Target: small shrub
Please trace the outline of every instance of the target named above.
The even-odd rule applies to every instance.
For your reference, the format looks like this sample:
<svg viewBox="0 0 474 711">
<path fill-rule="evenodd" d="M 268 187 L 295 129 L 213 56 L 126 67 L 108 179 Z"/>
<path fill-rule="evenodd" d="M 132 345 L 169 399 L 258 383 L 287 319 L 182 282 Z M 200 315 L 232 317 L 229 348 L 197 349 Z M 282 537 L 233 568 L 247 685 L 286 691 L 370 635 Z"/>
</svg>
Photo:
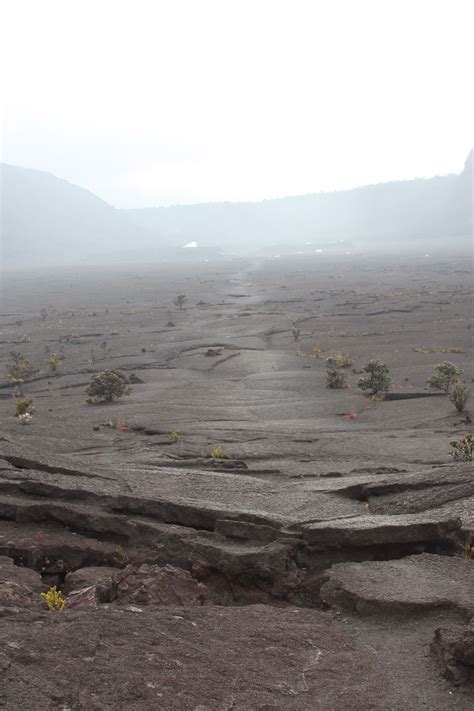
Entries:
<svg viewBox="0 0 474 711">
<path fill-rule="evenodd" d="M 343 368 L 348 367 L 353 364 L 354 360 L 350 355 L 342 352 L 335 352 L 331 357 L 335 363 L 336 367 Z"/>
<path fill-rule="evenodd" d="M 182 437 L 180 433 L 180 430 L 176 429 L 172 431 L 171 431 L 169 436 L 171 441 L 178 444 L 182 442 Z"/>
<path fill-rule="evenodd" d="M 90 384 L 84 389 L 88 397 L 87 402 L 91 404 L 103 401 L 110 402 L 123 396 L 128 394 L 132 391 L 128 386 L 128 378 L 122 371 L 108 369 L 100 373 L 95 374 L 91 377 Z"/>
<path fill-rule="evenodd" d="M 57 371 L 61 363 L 61 362 L 58 355 L 56 354 L 52 354 L 48 359 L 48 366 L 53 373 Z"/>
<path fill-rule="evenodd" d="M 291 331 L 295 342 L 297 342 L 299 338 L 301 330 L 297 321 L 296 320 L 292 322 L 292 326 Z"/>
<path fill-rule="evenodd" d="M 33 404 L 33 398 L 21 398 L 16 401 L 15 410 L 13 414 L 14 417 L 19 417 L 26 414 L 32 415 L 35 411 L 36 408 Z"/>
<path fill-rule="evenodd" d="M 10 354 L 10 361 L 7 367 L 8 381 L 14 386 L 20 396 L 22 393 L 22 387 L 23 383 L 34 375 L 39 372 L 40 369 L 34 365 L 28 357 L 21 353 L 13 350 Z"/>
<path fill-rule="evenodd" d="M 229 459 L 230 457 L 229 453 L 223 448 L 219 446 L 214 446 L 211 451 L 209 455 L 209 457 L 217 459 Z"/>
<path fill-rule="evenodd" d="M 470 394 L 468 387 L 460 382 L 454 384 L 452 391 L 449 395 L 449 399 L 455 407 L 458 412 L 462 412 L 463 411 Z"/>
<path fill-rule="evenodd" d="M 348 387 L 347 379 L 345 373 L 338 368 L 334 367 L 328 367 L 326 373 L 326 387 L 330 389 L 344 389 Z"/>
<path fill-rule="evenodd" d="M 443 390 L 447 393 L 449 393 L 451 386 L 458 381 L 459 377 L 462 375 L 463 371 L 454 364 L 448 361 L 443 361 L 442 363 L 436 366 L 434 374 L 427 379 L 426 384 L 430 390 Z"/>
<path fill-rule="evenodd" d="M 364 391 L 370 391 L 373 396 L 381 392 L 385 392 L 389 389 L 390 385 L 389 368 L 383 363 L 375 359 L 369 361 L 362 369 L 368 374 L 359 378 L 357 383 L 359 388 Z"/>
<path fill-rule="evenodd" d="M 453 440 L 449 443 L 453 450 L 449 453 L 455 461 L 471 462 L 473 458 L 474 440 L 474 433 L 468 432 L 461 438 L 457 440 Z"/>
<path fill-rule="evenodd" d="M 52 586 L 46 593 L 41 593 L 41 597 L 42 597 L 47 606 L 49 611 L 63 611 L 65 607 L 66 602 L 61 592 L 57 590 L 56 586 Z"/>
<path fill-rule="evenodd" d="M 178 308 L 181 310 L 183 308 L 184 304 L 187 299 L 186 295 L 182 294 L 178 294 L 173 300 L 174 305 L 179 307 Z"/>
</svg>

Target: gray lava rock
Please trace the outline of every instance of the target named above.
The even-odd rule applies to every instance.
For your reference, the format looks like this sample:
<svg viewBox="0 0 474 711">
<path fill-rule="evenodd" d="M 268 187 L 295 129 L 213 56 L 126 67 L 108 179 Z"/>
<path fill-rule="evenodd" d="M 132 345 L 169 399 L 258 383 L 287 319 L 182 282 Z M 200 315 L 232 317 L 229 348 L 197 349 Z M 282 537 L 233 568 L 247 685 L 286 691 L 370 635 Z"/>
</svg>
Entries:
<svg viewBox="0 0 474 711">
<path fill-rule="evenodd" d="M 145 564 L 138 567 L 130 565 L 117 575 L 117 600 L 123 603 L 148 604 L 162 606 L 196 606 L 201 605 L 207 600 L 207 587 L 199 582 L 187 571 L 167 565 L 162 568 L 156 565 L 149 565 Z"/>
<path fill-rule="evenodd" d="M 474 613 L 474 599 L 472 593 L 474 586 L 474 569 L 470 562 L 459 558 L 428 554 L 420 554 L 397 560 L 382 561 L 350 562 L 333 565 L 328 574 L 329 580 L 323 584 L 320 593 L 321 598 L 326 604 L 355 611 L 362 615 L 381 614 L 415 614 L 449 608 L 467 618 Z"/>
<path fill-rule="evenodd" d="M 302 536 L 308 543 L 324 546 L 340 547 L 345 546 L 365 546 L 424 542 L 442 540 L 460 528 L 461 524 L 460 520 L 444 514 L 421 513 L 392 516 L 369 516 L 351 517 L 308 524 L 302 526 Z"/>
<path fill-rule="evenodd" d="M 461 626 L 451 626 L 447 628 L 438 628 L 435 632 L 431 648 L 437 658 L 442 670 L 443 675 L 455 684 L 460 684 L 467 681 L 474 682 L 474 625 L 471 621 L 471 625 Z"/>
<path fill-rule="evenodd" d="M 40 593 L 44 588 L 40 575 L 31 569 L 20 567 L 15 565 L 12 559 L 4 556 L 0 556 L 0 605 L 8 607 L 31 607 L 41 602 Z"/>
<path fill-rule="evenodd" d="M 105 567 L 89 567 L 81 568 L 67 575 L 64 584 L 64 593 L 70 594 L 92 586 L 95 588 L 98 601 L 103 603 L 111 601 L 115 595 L 116 589 L 115 576 L 122 571 L 118 568 L 103 566 Z"/>
</svg>

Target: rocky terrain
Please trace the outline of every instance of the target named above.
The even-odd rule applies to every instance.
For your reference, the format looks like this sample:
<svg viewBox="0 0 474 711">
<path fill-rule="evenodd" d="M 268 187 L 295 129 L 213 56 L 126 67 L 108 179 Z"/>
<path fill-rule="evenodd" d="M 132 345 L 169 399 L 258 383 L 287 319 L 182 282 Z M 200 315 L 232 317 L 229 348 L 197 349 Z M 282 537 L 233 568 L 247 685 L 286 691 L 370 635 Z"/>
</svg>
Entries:
<svg viewBox="0 0 474 711">
<path fill-rule="evenodd" d="M 474 570 L 473 566 L 474 482 L 472 463 L 452 461 L 449 442 L 472 429 L 470 408 L 459 414 L 444 393 L 427 394 L 425 383 L 437 364 L 448 359 L 464 370 L 463 380 L 472 382 L 472 267 L 468 257 L 380 257 L 316 254 L 302 258 L 221 261 L 182 266 L 8 272 L 3 275 L 0 326 L 0 707 L 13 710 L 150 709 L 206 711 L 348 710 L 471 710 L 474 703 Z M 41 368 L 22 388 L 37 408 L 26 427 L 11 415 L 16 404 L 6 374 L 10 351 L 21 351 Z M 131 379 L 131 394 L 108 404 L 87 405 L 84 392 L 92 374 L 107 368 L 121 369 Z M 372 357 L 387 363 L 393 384 L 384 401 L 369 399 L 355 386 L 364 364 Z M 354 361 L 346 370 L 351 387 L 339 390 L 326 389 L 324 358 L 334 352 L 349 353 Z M 41 595 L 55 584 L 66 600 L 65 610 L 49 612 Z M 60 367 L 52 373 L 46 361 L 57 353 Z M 187 295 L 182 310 L 172 303 L 177 294 Z M 219 446 L 228 457 L 210 456 Z M 291 328 L 296 321 L 300 330 L 296 341 Z"/>
</svg>

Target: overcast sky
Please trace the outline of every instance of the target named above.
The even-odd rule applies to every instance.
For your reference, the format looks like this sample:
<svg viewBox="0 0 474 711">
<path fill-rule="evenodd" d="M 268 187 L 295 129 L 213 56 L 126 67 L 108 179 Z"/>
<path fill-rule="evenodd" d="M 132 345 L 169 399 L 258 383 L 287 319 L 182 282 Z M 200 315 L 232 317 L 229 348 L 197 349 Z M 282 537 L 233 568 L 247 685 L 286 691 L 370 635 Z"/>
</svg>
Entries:
<svg viewBox="0 0 474 711">
<path fill-rule="evenodd" d="M 380 181 L 459 172 L 474 141 L 472 0 L 36 0 L 5 0 L 0 3 L 0 57 L 2 77 L 2 161 L 45 170 L 90 189 L 117 207 L 137 207 L 184 202 L 256 199 L 350 187 Z"/>
</svg>

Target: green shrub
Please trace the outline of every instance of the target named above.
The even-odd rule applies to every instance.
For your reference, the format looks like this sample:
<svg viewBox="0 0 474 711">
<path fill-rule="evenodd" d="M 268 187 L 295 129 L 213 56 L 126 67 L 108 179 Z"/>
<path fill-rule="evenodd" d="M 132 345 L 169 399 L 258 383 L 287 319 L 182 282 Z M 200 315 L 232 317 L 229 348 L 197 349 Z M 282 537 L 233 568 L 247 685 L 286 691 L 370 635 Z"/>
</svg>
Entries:
<svg viewBox="0 0 474 711">
<path fill-rule="evenodd" d="M 426 384 L 430 390 L 443 390 L 447 393 L 449 393 L 451 386 L 458 381 L 463 372 L 463 371 L 454 364 L 448 361 L 443 361 L 442 363 L 436 366 L 434 374 L 427 379 Z"/>
<path fill-rule="evenodd" d="M 471 432 L 467 432 L 463 437 L 458 440 L 453 440 L 449 443 L 453 450 L 450 453 L 455 461 L 471 462 L 473 458 L 474 440 L 474 434 Z"/>
<path fill-rule="evenodd" d="M 14 417 L 19 417 L 25 414 L 30 414 L 30 415 L 34 413 L 36 409 L 33 403 L 33 399 L 28 397 L 29 398 L 21 398 L 16 401 L 15 410 L 13 414 Z"/>
<path fill-rule="evenodd" d="M 362 368 L 368 375 L 359 377 L 357 385 L 362 391 L 370 391 L 373 396 L 381 392 L 385 392 L 389 389 L 391 381 L 389 375 L 389 369 L 385 364 L 377 360 L 373 359 L 368 361 L 368 363 Z"/>
<path fill-rule="evenodd" d="M 85 391 L 88 396 L 87 403 L 95 403 L 103 401 L 110 402 L 123 396 L 128 394 L 132 391 L 128 386 L 129 381 L 126 375 L 119 370 L 108 369 L 100 373 L 94 374 L 91 378 L 90 382 Z"/>
<path fill-rule="evenodd" d="M 329 357 L 325 359 L 327 371 L 326 369 L 326 387 L 330 389 L 344 389 L 348 387 L 347 379 L 345 374 L 340 368 L 337 364 L 335 357 Z"/>
<path fill-rule="evenodd" d="M 452 391 L 449 395 L 449 399 L 455 407 L 458 412 L 462 412 L 463 411 L 470 394 L 469 390 L 467 386 L 460 382 L 456 382 L 453 387 Z"/>
<path fill-rule="evenodd" d="M 28 357 L 21 353 L 13 350 L 10 354 L 10 361 L 7 365 L 8 380 L 16 389 L 20 396 L 22 393 L 22 387 L 23 383 L 37 373 L 38 373 L 40 369 L 34 365 Z"/>
<path fill-rule="evenodd" d="M 229 453 L 223 448 L 219 446 L 214 446 L 211 451 L 207 456 L 211 458 L 222 459 L 229 459 L 230 457 Z"/>
</svg>

